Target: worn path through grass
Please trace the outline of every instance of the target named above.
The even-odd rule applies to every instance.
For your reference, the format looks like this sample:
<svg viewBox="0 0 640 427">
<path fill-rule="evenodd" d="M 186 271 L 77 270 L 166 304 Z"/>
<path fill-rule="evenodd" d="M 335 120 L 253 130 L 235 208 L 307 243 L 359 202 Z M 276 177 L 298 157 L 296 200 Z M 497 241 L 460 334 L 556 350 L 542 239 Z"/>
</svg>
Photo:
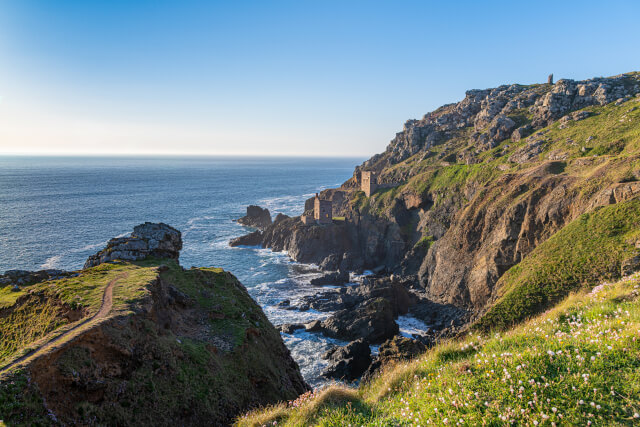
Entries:
<svg viewBox="0 0 640 427">
<path fill-rule="evenodd" d="M 109 282 L 105 288 L 103 295 L 101 306 L 96 314 L 84 320 L 80 320 L 76 325 L 59 335 L 53 337 L 38 347 L 0 368 L 0 377 L 18 366 L 22 365 L 39 357 L 54 348 L 56 344 L 75 336 L 81 331 L 83 327 L 90 323 L 103 318 L 107 316 L 111 310 L 113 303 L 113 288 L 118 281 L 127 278 L 130 273 L 124 272 Z"/>
</svg>

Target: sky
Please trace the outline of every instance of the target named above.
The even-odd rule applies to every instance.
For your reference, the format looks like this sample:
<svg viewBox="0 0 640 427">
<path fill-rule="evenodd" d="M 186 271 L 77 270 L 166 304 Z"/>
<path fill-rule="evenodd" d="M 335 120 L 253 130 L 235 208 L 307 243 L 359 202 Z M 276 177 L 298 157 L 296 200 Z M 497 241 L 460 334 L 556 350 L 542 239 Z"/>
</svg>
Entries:
<svg viewBox="0 0 640 427">
<path fill-rule="evenodd" d="M 197 155 L 369 156 L 382 151 L 407 119 L 419 117 L 443 104 L 459 101 L 468 89 L 494 87 L 505 83 L 543 83 L 551 72 L 558 78 L 583 79 L 640 70 L 639 0 L 578 1 L 315 1 L 65 0 L 0 0 L 0 154 Z"/>
</svg>

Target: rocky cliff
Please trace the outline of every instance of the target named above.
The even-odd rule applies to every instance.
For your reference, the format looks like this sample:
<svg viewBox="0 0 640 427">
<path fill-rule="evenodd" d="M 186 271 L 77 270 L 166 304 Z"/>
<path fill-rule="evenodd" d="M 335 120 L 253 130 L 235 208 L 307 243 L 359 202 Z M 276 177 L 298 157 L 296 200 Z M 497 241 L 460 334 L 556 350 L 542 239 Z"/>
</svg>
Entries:
<svg viewBox="0 0 640 427">
<path fill-rule="evenodd" d="M 165 258 L 178 260 L 180 251 L 182 247 L 181 233 L 169 225 L 161 223 L 157 224 L 147 222 L 136 227 L 129 237 L 122 237 L 109 240 L 106 248 L 89 257 L 85 263 L 84 268 L 92 267 L 107 262 L 115 260 L 137 261 L 145 259 L 148 257 Z"/>
<path fill-rule="evenodd" d="M 231 274 L 215 268 L 192 268 L 186 271 L 174 260 L 181 245 L 178 231 L 166 225 L 148 223 L 136 228 L 129 242 L 146 242 L 132 261 L 112 260 L 85 269 L 71 276 L 21 286 L 18 292 L 2 293 L 0 311 L 0 418 L 10 425 L 30 424 L 96 425 L 226 425 L 242 412 L 256 406 L 294 399 L 309 389 L 279 334 L 239 281 Z M 141 261 L 138 254 L 168 254 L 165 258 L 148 257 Z M 120 239 L 108 247 L 128 245 Z M 106 261 L 105 250 L 100 257 Z"/>
<path fill-rule="evenodd" d="M 395 275 L 422 288 L 427 298 L 438 304 L 451 304 L 468 314 L 468 320 L 482 313 L 499 295 L 499 278 L 529 255 L 535 248 L 582 215 L 600 207 L 636 198 L 640 189 L 640 73 L 628 73 L 618 76 L 581 81 L 561 80 L 554 84 L 506 85 L 491 89 L 468 91 L 462 101 L 444 106 L 417 120 L 408 120 L 383 153 L 374 156 L 355 169 L 354 176 L 339 188 L 323 192 L 323 198 L 336 198 L 334 210 L 346 219 L 327 226 L 304 226 L 295 218 L 254 235 L 254 241 L 276 250 L 286 250 L 295 260 L 315 263 L 328 270 L 369 268 Z M 359 177 L 362 170 L 374 170 L 383 186 L 368 198 L 359 189 Z"/>
</svg>

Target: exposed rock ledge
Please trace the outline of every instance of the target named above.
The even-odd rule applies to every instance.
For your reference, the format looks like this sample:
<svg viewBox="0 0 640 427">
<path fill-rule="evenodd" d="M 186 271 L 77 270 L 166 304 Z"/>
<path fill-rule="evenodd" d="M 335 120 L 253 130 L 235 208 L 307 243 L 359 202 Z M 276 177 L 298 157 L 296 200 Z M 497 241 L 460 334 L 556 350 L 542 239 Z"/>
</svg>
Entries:
<svg viewBox="0 0 640 427">
<path fill-rule="evenodd" d="M 255 205 L 251 205 L 247 207 L 247 214 L 236 221 L 243 225 L 260 229 L 262 229 L 270 225 L 272 222 L 271 216 L 269 210 Z"/>
<path fill-rule="evenodd" d="M 148 257 L 165 258 L 178 260 L 180 251 L 182 247 L 181 232 L 172 227 L 163 223 L 154 223 L 146 222 L 133 228 L 134 230 L 129 237 L 115 238 L 109 240 L 106 248 L 89 257 L 85 263 L 84 268 L 87 268 L 118 259 L 128 261 L 136 261 L 144 259 Z"/>
</svg>

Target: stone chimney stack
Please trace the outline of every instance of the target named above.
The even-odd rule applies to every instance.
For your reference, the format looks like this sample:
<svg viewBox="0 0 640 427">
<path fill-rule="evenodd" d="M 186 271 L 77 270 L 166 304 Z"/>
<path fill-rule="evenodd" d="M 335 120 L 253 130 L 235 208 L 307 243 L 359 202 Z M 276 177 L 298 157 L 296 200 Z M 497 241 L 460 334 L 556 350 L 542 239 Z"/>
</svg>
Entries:
<svg viewBox="0 0 640 427">
<path fill-rule="evenodd" d="M 548 79 L 547 83 L 552 85 L 554 84 L 553 81 L 553 73 L 549 75 L 548 78 Z"/>
</svg>

